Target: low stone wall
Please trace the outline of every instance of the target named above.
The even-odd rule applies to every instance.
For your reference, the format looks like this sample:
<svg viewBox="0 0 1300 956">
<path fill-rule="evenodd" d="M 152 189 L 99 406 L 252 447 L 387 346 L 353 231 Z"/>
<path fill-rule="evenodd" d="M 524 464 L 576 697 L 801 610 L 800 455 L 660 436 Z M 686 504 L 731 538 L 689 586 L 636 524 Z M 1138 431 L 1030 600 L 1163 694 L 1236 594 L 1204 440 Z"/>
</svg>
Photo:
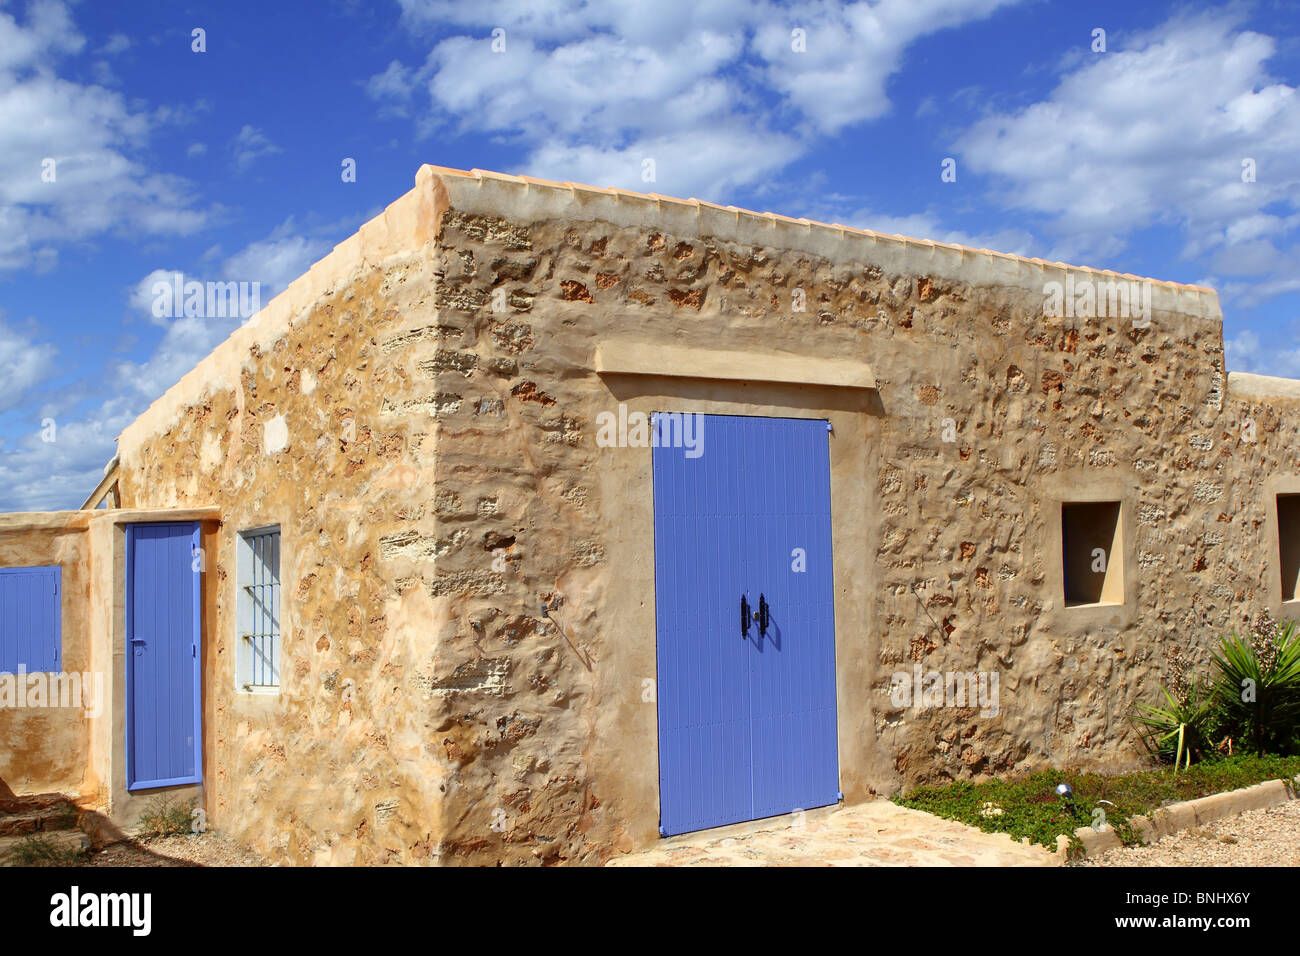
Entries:
<svg viewBox="0 0 1300 956">
<path fill-rule="evenodd" d="M 1281 805 L 1295 798 L 1295 787 L 1300 784 L 1300 776 L 1293 781 L 1271 780 L 1240 789 L 1176 803 L 1160 808 L 1147 815 L 1133 816 L 1130 822 L 1144 844 L 1152 844 L 1169 835 L 1242 813 Z M 1099 828 L 1083 827 L 1076 830 L 1075 835 L 1083 846 L 1085 854 L 1094 855 L 1123 846 L 1122 842 L 1112 827 L 1106 825 Z M 1062 835 L 1058 840 L 1058 858 L 1063 861 L 1068 853 L 1068 838 Z"/>
</svg>

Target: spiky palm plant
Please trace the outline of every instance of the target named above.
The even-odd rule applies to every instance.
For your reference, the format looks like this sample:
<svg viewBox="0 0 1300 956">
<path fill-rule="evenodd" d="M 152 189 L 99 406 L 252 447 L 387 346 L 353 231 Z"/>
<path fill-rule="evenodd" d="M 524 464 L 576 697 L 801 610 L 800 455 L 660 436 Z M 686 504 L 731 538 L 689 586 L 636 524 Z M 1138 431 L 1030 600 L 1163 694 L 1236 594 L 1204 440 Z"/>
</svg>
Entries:
<svg viewBox="0 0 1300 956">
<path fill-rule="evenodd" d="M 1281 625 L 1264 615 L 1246 637 L 1239 636 L 1235 631 L 1222 638 L 1218 650 L 1212 653 L 1216 674 L 1212 685 L 1213 702 L 1225 730 L 1259 755 L 1266 752 L 1287 753 L 1295 749 L 1300 726 L 1300 632 L 1294 620 Z"/>
<path fill-rule="evenodd" d="M 1141 740 L 1159 760 L 1173 763 L 1175 768 L 1190 766 L 1193 759 L 1200 759 L 1211 752 L 1214 715 L 1211 698 L 1204 694 L 1198 681 L 1193 676 L 1175 696 L 1162 684 L 1160 689 L 1165 701 L 1161 704 L 1137 703 L 1130 716 Z"/>
</svg>

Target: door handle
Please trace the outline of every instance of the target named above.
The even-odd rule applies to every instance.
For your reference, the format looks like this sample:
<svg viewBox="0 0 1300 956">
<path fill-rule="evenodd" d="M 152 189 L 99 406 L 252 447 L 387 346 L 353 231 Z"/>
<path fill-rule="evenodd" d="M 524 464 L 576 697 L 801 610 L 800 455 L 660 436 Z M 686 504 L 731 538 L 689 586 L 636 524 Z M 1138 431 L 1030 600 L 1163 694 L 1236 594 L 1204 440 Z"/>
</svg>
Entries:
<svg viewBox="0 0 1300 956">
<path fill-rule="evenodd" d="M 742 640 L 747 639 L 751 616 L 751 611 L 747 601 L 746 596 L 742 593 L 740 607 L 742 636 Z"/>
<path fill-rule="evenodd" d="M 146 639 L 140 638 L 134 638 L 130 640 L 130 643 L 135 644 L 142 644 L 147 643 Z"/>
<path fill-rule="evenodd" d="M 759 622 L 760 632 L 761 637 L 766 638 L 770 617 L 769 618 L 770 607 L 766 601 L 764 595 L 760 592 L 760 603 L 757 618 Z"/>
</svg>

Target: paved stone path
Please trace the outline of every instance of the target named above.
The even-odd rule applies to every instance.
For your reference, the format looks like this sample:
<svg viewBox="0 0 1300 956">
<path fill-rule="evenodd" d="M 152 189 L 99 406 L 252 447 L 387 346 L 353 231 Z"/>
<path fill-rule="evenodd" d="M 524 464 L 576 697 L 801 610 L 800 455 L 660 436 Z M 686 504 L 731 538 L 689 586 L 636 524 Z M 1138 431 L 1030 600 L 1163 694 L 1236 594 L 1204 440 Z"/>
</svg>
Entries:
<svg viewBox="0 0 1300 956">
<path fill-rule="evenodd" d="M 616 857 L 607 865 L 616 866 L 1057 866 L 1055 855 L 1041 847 L 1018 844 L 1005 834 L 988 834 L 974 828 L 880 800 L 828 812 L 809 811 L 800 823 L 791 816 L 666 839 L 653 848 Z"/>
</svg>

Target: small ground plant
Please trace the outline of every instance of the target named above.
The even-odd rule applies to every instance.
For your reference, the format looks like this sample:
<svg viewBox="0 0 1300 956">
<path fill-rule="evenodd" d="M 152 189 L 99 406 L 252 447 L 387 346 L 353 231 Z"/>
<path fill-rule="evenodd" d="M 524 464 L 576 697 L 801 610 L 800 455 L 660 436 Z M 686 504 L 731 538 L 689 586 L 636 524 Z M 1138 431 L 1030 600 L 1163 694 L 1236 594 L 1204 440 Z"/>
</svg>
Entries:
<svg viewBox="0 0 1300 956">
<path fill-rule="evenodd" d="M 177 801 L 166 795 L 161 795 L 152 799 L 140 816 L 138 832 L 141 837 L 187 835 L 192 832 L 193 811 L 196 805 L 196 800 Z"/>
<path fill-rule="evenodd" d="M 974 826 L 987 832 L 1006 832 L 1017 840 L 1027 837 L 1033 842 L 1055 851 L 1057 835 L 1068 835 L 1074 852 L 1081 848 L 1073 834 L 1074 829 L 1103 822 L 1113 827 L 1118 837 L 1128 845 L 1139 841 L 1130 823 L 1132 816 L 1146 815 L 1167 804 L 1237 789 L 1272 779 L 1289 779 L 1300 772 L 1300 757 L 1238 755 L 1233 757 L 1208 759 L 1178 773 L 1171 767 L 1114 776 L 1054 769 L 977 784 L 966 782 L 920 788 L 894 798 L 894 803 Z M 1056 786 L 1068 783 L 1073 793 L 1067 800 L 1057 796 Z"/>
<path fill-rule="evenodd" d="M 59 844 L 46 835 L 40 833 L 29 835 L 7 852 L 4 857 L 4 863 L 9 866 L 23 867 L 42 866 L 73 866 L 80 860 L 82 853 L 78 848 Z"/>
</svg>

